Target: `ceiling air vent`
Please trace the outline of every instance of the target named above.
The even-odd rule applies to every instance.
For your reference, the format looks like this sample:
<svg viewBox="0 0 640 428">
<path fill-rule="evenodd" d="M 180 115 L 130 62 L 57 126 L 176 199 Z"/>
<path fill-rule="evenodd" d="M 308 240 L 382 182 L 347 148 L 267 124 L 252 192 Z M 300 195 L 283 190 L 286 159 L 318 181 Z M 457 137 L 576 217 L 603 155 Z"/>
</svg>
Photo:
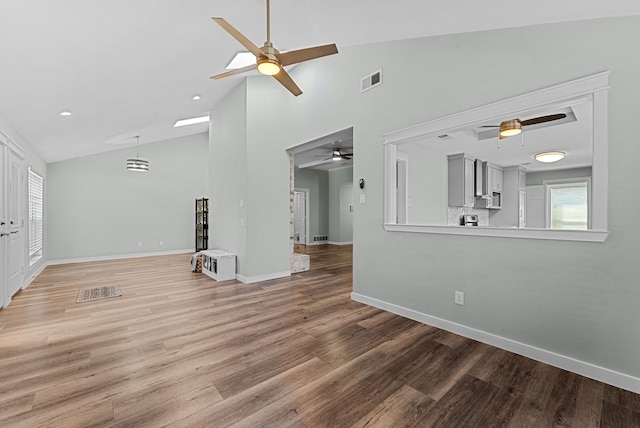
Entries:
<svg viewBox="0 0 640 428">
<path fill-rule="evenodd" d="M 370 74 L 361 79 L 361 92 L 364 92 L 382 84 L 382 68 Z"/>
</svg>

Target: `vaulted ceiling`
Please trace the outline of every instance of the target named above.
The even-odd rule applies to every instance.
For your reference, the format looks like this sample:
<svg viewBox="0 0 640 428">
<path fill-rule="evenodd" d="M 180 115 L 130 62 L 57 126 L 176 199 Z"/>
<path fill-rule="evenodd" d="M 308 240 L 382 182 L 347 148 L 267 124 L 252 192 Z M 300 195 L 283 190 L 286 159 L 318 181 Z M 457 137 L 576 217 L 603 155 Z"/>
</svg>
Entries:
<svg viewBox="0 0 640 428">
<path fill-rule="evenodd" d="M 208 77 L 222 71 L 241 46 L 209 18 L 220 15 L 260 46 L 265 38 L 265 0 L 98 0 L 34 0 L 24 1 L 0 0 L 0 114 L 48 163 L 135 145 L 134 135 L 141 135 L 141 144 L 207 131 L 207 124 L 173 129 L 176 120 L 205 114 L 225 96 L 244 76 L 216 81 Z M 272 0 L 272 40 L 282 51 L 335 42 L 339 48 L 372 42 L 602 17 L 640 14 L 640 3 L 635 0 L 613 0 L 602 2 L 540 0 L 535 2 L 492 0 L 431 1 L 411 0 L 386 1 L 378 0 Z M 60 112 L 71 111 L 71 116 L 61 117 Z M 197 102 L 191 98 L 195 95 L 202 97 Z"/>
</svg>

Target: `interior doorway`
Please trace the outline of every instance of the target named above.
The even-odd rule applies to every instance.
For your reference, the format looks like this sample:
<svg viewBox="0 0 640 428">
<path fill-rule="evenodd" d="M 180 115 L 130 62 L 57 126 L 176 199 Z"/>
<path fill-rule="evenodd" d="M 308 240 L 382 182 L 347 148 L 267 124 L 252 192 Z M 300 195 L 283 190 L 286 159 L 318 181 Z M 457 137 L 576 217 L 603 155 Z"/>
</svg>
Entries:
<svg viewBox="0 0 640 428">
<path fill-rule="evenodd" d="M 310 199 L 309 197 L 310 189 L 302 188 L 294 188 L 293 202 L 294 224 L 294 235 L 293 233 L 294 244 L 298 244 L 309 245 L 309 221 Z"/>
</svg>

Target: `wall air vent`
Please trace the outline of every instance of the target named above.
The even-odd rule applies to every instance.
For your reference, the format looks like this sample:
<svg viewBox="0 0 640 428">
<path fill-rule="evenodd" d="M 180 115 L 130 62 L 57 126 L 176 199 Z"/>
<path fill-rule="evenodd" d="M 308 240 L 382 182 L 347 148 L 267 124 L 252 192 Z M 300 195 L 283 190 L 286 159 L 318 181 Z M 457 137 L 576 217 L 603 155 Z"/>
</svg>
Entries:
<svg viewBox="0 0 640 428">
<path fill-rule="evenodd" d="M 382 68 L 370 74 L 361 79 L 361 92 L 364 92 L 382 84 Z"/>
</svg>

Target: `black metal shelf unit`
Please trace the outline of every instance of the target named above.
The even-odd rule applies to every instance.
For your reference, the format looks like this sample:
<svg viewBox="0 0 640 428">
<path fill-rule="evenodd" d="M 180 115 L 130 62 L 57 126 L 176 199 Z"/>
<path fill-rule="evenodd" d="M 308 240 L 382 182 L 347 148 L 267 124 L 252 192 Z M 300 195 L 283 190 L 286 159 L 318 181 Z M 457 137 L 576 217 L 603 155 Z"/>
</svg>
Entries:
<svg viewBox="0 0 640 428">
<path fill-rule="evenodd" d="M 208 198 L 195 199 L 195 250 L 196 252 L 208 249 L 208 224 L 209 226 L 208 217 Z"/>
</svg>

